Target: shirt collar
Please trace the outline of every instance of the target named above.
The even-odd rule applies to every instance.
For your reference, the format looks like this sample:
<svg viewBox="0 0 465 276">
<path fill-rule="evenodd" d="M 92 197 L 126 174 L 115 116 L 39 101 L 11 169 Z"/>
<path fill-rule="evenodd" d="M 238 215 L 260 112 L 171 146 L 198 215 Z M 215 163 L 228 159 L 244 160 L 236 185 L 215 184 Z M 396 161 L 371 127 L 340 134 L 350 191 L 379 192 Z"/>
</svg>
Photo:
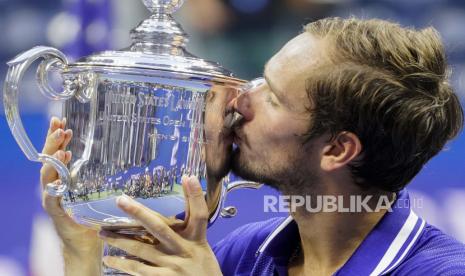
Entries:
<svg viewBox="0 0 465 276">
<path fill-rule="evenodd" d="M 423 230 L 425 225 L 425 221 L 417 216 L 410 208 L 410 202 L 407 190 L 403 190 L 398 193 L 391 212 L 387 212 L 380 221 L 368 235 L 345 264 L 337 271 L 336 275 L 383 275 L 391 271 L 401 263 L 412 248 Z M 288 217 L 273 231 L 267 237 L 257 251 L 257 255 L 265 253 L 274 258 L 276 266 L 287 266 L 287 262 L 294 251 L 299 241 L 299 236 L 297 224 L 291 217 Z"/>
</svg>

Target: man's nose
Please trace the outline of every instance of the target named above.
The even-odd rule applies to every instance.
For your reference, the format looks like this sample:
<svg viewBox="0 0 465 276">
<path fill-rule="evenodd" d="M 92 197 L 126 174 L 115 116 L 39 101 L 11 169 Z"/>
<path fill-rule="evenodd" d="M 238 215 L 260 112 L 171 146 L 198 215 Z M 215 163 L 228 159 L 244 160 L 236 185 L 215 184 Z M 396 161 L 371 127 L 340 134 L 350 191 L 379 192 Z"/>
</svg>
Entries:
<svg viewBox="0 0 465 276">
<path fill-rule="evenodd" d="M 231 100 L 228 104 L 228 110 L 231 110 L 237 112 L 243 116 L 243 120 L 245 121 L 249 121 L 253 119 L 253 113 L 254 115 L 251 105 L 251 101 L 250 97 L 249 92 L 246 91 L 241 93 L 236 97 Z"/>
</svg>

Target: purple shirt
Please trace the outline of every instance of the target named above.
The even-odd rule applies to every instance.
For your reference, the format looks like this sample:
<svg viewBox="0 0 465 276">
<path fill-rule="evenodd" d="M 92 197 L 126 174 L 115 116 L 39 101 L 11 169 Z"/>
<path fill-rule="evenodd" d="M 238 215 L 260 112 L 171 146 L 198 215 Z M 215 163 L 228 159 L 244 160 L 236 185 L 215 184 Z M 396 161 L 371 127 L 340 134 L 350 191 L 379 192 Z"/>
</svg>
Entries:
<svg viewBox="0 0 465 276">
<path fill-rule="evenodd" d="M 407 192 L 404 190 L 398 193 L 397 199 L 392 208 L 392 212 L 387 212 L 385 215 L 364 240 L 349 259 L 334 275 L 352 275 L 356 276 L 377 275 L 465 275 L 465 245 L 428 224 L 411 210 Z M 224 275 L 287 275 L 287 267 L 290 257 L 295 251 L 300 239 L 297 226 L 292 217 L 286 218 L 274 218 L 266 221 L 249 224 L 241 227 L 216 244 L 213 248 Z"/>
</svg>

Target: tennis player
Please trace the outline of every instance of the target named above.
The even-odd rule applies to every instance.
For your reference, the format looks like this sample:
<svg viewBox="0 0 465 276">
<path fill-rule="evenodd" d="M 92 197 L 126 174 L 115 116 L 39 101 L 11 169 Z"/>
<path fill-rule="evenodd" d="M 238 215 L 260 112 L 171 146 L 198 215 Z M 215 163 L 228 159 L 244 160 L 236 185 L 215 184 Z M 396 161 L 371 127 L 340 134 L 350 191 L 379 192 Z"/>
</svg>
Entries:
<svg viewBox="0 0 465 276">
<path fill-rule="evenodd" d="M 184 227 L 172 228 L 167 219 L 124 196 L 117 200 L 118 206 L 137 220 L 161 242 L 156 247 L 106 232 L 95 233 L 76 224 L 62 211 L 58 200 L 44 193 L 44 205 L 54 222 L 62 240 L 66 275 L 99 275 L 102 240 L 146 261 L 108 257 L 104 259 L 106 265 L 134 275 L 428 275 L 465 275 L 465 246 L 426 222 L 408 207 L 408 194 L 405 187 L 430 159 L 441 151 L 446 143 L 460 132 L 463 122 L 463 110 L 448 81 L 449 74 L 443 46 L 437 32 L 432 28 L 417 30 L 405 28 L 388 21 L 330 18 L 306 24 L 302 33 L 291 40 L 266 64 L 262 78 L 254 82 L 249 91 L 230 102 L 230 106 L 243 116 L 243 121 L 234 130 L 234 143 L 238 146 L 231 154 L 232 171 L 243 178 L 264 183 L 275 188 L 288 198 L 298 197 L 310 201 L 292 208 L 288 217 L 249 224 L 239 228 L 212 247 L 207 243 L 206 234 L 208 211 L 199 183 L 195 178 L 182 178 L 188 204 Z M 63 122 L 53 119 L 44 151 L 66 162 L 70 161 L 70 153 L 62 150 L 72 136 Z M 354 197 L 362 199 L 353 202 L 361 208 L 318 208 L 318 199 L 331 197 L 348 202 Z M 47 183 L 56 179 L 56 173 L 46 165 L 42 171 L 42 182 Z M 377 208 L 379 202 L 384 202 L 388 208 Z"/>
</svg>

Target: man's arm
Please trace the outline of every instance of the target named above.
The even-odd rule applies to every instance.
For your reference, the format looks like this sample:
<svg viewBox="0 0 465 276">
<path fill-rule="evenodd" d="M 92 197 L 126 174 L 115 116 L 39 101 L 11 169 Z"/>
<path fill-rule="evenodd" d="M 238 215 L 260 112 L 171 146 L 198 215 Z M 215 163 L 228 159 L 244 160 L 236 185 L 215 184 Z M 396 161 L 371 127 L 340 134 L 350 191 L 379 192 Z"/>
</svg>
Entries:
<svg viewBox="0 0 465 276">
<path fill-rule="evenodd" d="M 45 164 L 41 170 L 42 205 L 52 220 L 56 231 L 61 240 L 63 253 L 65 264 L 65 275 L 69 276 L 80 275 L 99 276 L 101 269 L 101 258 L 103 250 L 103 243 L 98 239 L 96 231 L 85 227 L 75 222 L 64 210 L 61 205 L 61 199 L 56 197 L 50 196 L 46 191 L 45 187 L 50 183 L 55 183 L 59 177 L 56 171 L 52 166 Z M 65 130 L 66 124 L 66 119 L 60 120 L 54 117 L 51 121 L 43 151 L 43 153 L 54 156 L 65 164 L 69 163 L 71 159 L 71 152 L 65 152 L 65 149 L 72 137 L 72 130 Z"/>
</svg>

